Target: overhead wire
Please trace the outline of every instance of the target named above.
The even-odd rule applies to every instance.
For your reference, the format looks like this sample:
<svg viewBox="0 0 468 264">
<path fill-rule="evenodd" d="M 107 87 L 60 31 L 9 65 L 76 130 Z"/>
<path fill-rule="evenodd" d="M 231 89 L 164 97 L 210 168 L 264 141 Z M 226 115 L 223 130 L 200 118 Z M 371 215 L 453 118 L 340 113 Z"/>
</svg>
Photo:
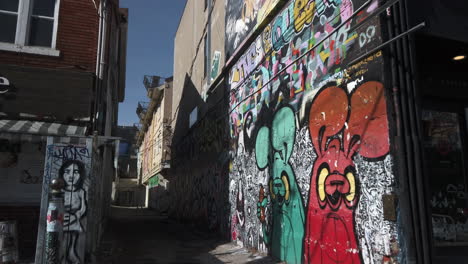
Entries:
<svg viewBox="0 0 468 264">
<path fill-rule="evenodd" d="M 204 30 L 202 34 L 196 50 L 196 55 L 194 59 L 192 61 L 190 74 L 191 76 L 193 66 L 196 59 L 197 54 L 206 31 L 206 26 L 209 24 L 206 21 Z M 265 61 L 267 57 L 271 55 L 274 51 L 275 50 L 271 49 L 270 50 L 262 59 L 250 74 L 246 77 L 245 76 L 244 80 L 248 79 L 247 77 L 249 77 L 254 73 L 256 68 L 257 68 Z M 315 5 L 314 9 L 325 7 L 328 5 L 324 2 L 319 5 Z M 216 1 L 214 0 L 212 7 L 210 11 L 209 16 L 211 16 Z M 305 9 L 309 7 L 306 3 L 300 10 L 301 11 L 305 11 Z M 341 15 L 343 11 L 342 11 L 337 14 L 330 20 L 332 20 L 336 18 Z M 299 20 L 299 21 L 303 22 L 304 20 L 308 18 L 305 16 L 301 16 L 304 17 Z M 242 84 L 242 83 L 235 88 L 236 89 L 231 89 L 231 91 L 239 88 Z M 260 36 L 262 32 L 261 32 L 257 34 L 256 38 Z M 218 35 L 221 40 L 225 38 L 223 38 L 218 34 Z M 180 104 L 179 104 L 176 110 L 177 111 L 178 111 Z M 370 1 L 372 0 L 368 0 L 368 2 Z M 219 103 L 219 99 L 217 103 Z M 363 6 L 366 5 L 365 3 Z M 283 37 L 283 35 L 280 36 Z"/>
<path fill-rule="evenodd" d="M 243 85 L 245 81 L 249 79 L 250 76 L 254 74 L 260 65 L 262 65 L 265 60 L 274 53 L 277 52 L 272 46 L 269 51 L 265 54 L 260 62 L 245 76 L 243 81 L 240 83 L 236 85 L 236 87 L 231 89 L 231 91 L 236 91 Z M 342 23 L 330 33 L 329 33 L 318 42 L 322 43 L 332 35 L 330 34 L 338 31 L 335 29 L 340 28 L 345 24 L 349 22 L 351 18 L 355 16 L 358 12 L 355 11 L 346 21 L 348 21 L 346 23 Z M 372 2 L 374 0 L 368 0 L 359 8 L 357 9 L 360 11 Z M 337 18 L 344 12 L 342 10 L 328 21 L 331 21 Z M 314 47 L 309 49 L 300 56 L 303 56 L 310 52 L 318 46 L 319 45 L 314 45 Z M 303 15 L 303 20 L 299 20 L 301 23 L 306 21 L 307 16 Z M 323 4 L 319 7 L 324 7 L 325 3 L 321 3 Z M 308 30 L 312 30 L 312 26 L 308 28 Z M 288 65 L 284 68 L 288 68 L 292 63 Z M 305 6 L 300 11 L 304 11 Z M 284 35 L 279 36 L 283 38 Z M 318 5 L 314 8 L 317 9 Z"/>
<path fill-rule="evenodd" d="M 292 65 L 315 49 L 343 26 L 345 25 L 374 0 L 368 0 L 363 4 L 349 17 L 345 20 L 332 31 L 328 33 L 311 48 L 306 51 L 293 61 L 284 67 L 277 73 L 268 80 L 268 82 L 264 83 L 261 88 L 257 89 L 253 92 L 246 96 L 233 107 L 229 107 L 230 109 L 223 115 L 216 119 L 216 121 L 230 114 L 242 103 L 263 89 L 282 73 Z M 249 78 L 255 73 L 259 66 L 263 64 L 268 57 L 277 52 L 272 46 L 271 48 L 263 57 L 260 61 L 247 76 L 244 77 L 243 81 L 234 88 L 229 90 L 229 94 L 240 89 Z M 207 29 L 208 22 L 206 23 L 200 39 L 197 45 L 195 57 L 192 60 L 192 62 L 189 73 L 190 77 L 193 72 L 193 68 L 202 42 Z M 213 106 L 212 108 L 208 109 L 200 120 L 204 119 L 207 115 L 216 110 Z M 175 111 L 171 120 L 171 124 L 175 119 L 180 108 L 180 102 Z M 305 23 L 307 16 L 303 14 L 298 22 L 304 22 L 304 27 L 308 27 Z M 342 15 L 344 11 L 340 11 L 332 17 L 329 21 L 333 20 Z M 215 106 L 226 98 L 222 97 L 212 105 Z M 214 1 L 211 10 L 209 10 L 209 16 L 211 16 L 215 5 L 215 0 Z M 326 3 L 323 3 L 319 6 L 315 6 L 315 9 L 325 7 Z M 301 11 L 305 11 L 305 8 L 309 8 L 308 4 L 301 7 Z M 363 24 L 364 20 L 352 27 L 355 28 Z M 255 36 L 256 41 L 264 31 L 262 31 Z M 303 30 L 312 30 L 312 27 L 310 27 Z M 280 37 L 284 37 L 283 33 Z M 186 133 L 189 134 L 190 130 Z M 391 2 L 399 1 L 395 0 Z"/>
</svg>

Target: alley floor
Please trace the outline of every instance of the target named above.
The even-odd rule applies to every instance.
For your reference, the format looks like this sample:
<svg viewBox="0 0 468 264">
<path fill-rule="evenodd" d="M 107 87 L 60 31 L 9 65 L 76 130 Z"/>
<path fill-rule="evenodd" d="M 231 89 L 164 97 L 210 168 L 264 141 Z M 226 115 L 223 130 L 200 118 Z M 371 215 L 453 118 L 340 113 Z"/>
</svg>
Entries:
<svg viewBox="0 0 468 264">
<path fill-rule="evenodd" d="M 270 258 L 249 251 L 235 244 L 219 240 L 212 234 L 200 231 L 172 220 L 165 216 L 157 215 L 152 210 L 120 207 L 112 207 L 112 216 L 103 237 L 97 257 L 97 263 L 108 264 L 132 263 L 143 264 L 159 263 L 163 264 L 182 263 L 207 263 L 211 264 L 224 263 L 276 263 Z"/>
</svg>

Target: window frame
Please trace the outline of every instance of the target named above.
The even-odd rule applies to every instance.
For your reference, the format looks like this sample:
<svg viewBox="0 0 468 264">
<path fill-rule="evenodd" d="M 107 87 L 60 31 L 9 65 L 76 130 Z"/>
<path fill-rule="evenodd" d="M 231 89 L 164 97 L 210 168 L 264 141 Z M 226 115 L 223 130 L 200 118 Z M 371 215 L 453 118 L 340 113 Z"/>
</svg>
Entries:
<svg viewBox="0 0 468 264">
<path fill-rule="evenodd" d="M 58 28 L 58 20 L 60 5 L 61 0 L 56 0 L 55 4 L 54 15 L 54 22 L 52 36 L 51 47 L 36 46 L 32 46 L 26 45 L 28 41 L 30 30 L 30 24 L 32 16 L 32 12 L 34 0 L 19 0 L 15 39 L 15 43 L 0 42 L 0 50 L 5 51 L 10 51 L 24 53 L 43 55 L 50 56 L 60 56 L 60 51 L 56 49 L 57 36 Z"/>
<path fill-rule="evenodd" d="M 189 115 L 189 129 L 195 125 L 197 123 L 198 119 L 198 106 L 195 106 L 192 110 Z"/>
</svg>

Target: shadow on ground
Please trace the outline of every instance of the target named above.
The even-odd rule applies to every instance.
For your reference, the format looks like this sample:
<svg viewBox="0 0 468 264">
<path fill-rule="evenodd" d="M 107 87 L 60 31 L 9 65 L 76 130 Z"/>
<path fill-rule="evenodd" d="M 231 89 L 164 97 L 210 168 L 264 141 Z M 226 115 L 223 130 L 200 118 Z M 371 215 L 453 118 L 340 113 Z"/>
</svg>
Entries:
<svg viewBox="0 0 468 264">
<path fill-rule="evenodd" d="M 192 226 L 182 224 L 147 209 L 142 209 L 118 207 L 113 207 L 110 219 L 102 239 L 96 258 L 97 263 L 107 264 L 134 263 L 139 264 L 162 263 L 166 264 L 179 263 L 205 263 L 209 264 L 228 263 L 275 263 L 268 257 L 253 253 L 235 244 L 219 240 L 214 233 L 203 232 Z"/>
</svg>

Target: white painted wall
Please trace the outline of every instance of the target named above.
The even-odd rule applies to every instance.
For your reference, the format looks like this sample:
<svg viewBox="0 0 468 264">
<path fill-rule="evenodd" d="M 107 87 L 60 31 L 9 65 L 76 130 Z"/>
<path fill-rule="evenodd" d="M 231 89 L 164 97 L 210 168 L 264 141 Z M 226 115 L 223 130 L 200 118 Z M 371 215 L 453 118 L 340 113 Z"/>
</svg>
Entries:
<svg viewBox="0 0 468 264">
<path fill-rule="evenodd" d="M 40 205 L 42 181 L 44 163 L 45 147 L 40 148 L 40 143 L 34 143 L 24 142 L 21 146 L 21 151 L 18 155 L 18 163 L 9 168 L 0 168 L 0 205 Z M 26 173 L 23 172 L 27 170 L 32 177 L 28 178 Z"/>
</svg>

